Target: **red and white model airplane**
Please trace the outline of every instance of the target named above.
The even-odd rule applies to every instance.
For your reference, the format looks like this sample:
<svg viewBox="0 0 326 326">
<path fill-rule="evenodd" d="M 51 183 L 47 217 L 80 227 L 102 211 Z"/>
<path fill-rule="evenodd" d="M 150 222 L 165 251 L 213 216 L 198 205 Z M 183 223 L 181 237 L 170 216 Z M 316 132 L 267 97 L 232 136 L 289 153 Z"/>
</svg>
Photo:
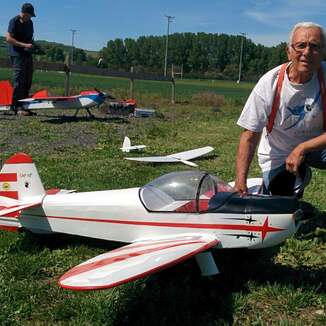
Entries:
<svg viewBox="0 0 326 326">
<path fill-rule="evenodd" d="M 0 228 L 8 230 L 26 229 L 35 233 L 63 233 L 128 243 L 122 247 L 91 259 L 73 268 L 60 278 L 59 283 L 61 287 L 74 290 L 90 290 L 108 288 L 137 279 L 195 256 L 203 275 L 210 275 L 218 272 L 212 254 L 206 251 L 215 248 L 219 249 L 230 248 L 262 248 L 277 245 L 295 233 L 300 224 L 301 212 L 296 198 L 288 197 L 249 195 L 241 198 L 231 186 L 206 172 L 198 171 L 175 172 L 164 175 L 139 188 L 75 193 L 67 190 L 55 190 L 45 191 L 31 157 L 23 153 L 18 153 L 6 160 L 0 173 Z"/>
<path fill-rule="evenodd" d="M 108 95 L 97 90 L 82 91 L 80 94 L 72 96 L 49 96 L 48 91 L 46 90 L 41 90 L 36 93 L 30 98 L 20 100 L 21 105 L 23 109 L 30 110 L 59 109 L 63 110 L 70 109 L 76 109 L 75 117 L 80 109 L 85 109 L 89 115 L 93 117 L 92 113 L 89 110 L 90 108 L 101 105 L 109 95 Z M 0 81 L 0 111 L 10 111 L 12 100 L 13 88 L 9 81 Z"/>
</svg>

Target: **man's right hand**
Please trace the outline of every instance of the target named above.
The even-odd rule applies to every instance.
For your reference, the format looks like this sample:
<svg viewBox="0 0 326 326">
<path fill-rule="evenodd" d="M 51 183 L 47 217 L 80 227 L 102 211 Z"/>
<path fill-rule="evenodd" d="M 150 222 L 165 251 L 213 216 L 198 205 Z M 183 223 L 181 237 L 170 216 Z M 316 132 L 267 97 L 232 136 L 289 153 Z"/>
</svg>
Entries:
<svg viewBox="0 0 326 326">
<path fill-rule="evenodd" d="M 33 49 L 34 45 L 30 43 L 26 43 L 24 46 L 24 48 L 29 50 Z"/>
<path fill-rule="evenodd" d="M 239 193 L 241 197 L 248 195 L 248 189 L 246 183 L 247 182 L 240 182 L 236 181 L 234 186 L 235 190 Z"/>
</svg>

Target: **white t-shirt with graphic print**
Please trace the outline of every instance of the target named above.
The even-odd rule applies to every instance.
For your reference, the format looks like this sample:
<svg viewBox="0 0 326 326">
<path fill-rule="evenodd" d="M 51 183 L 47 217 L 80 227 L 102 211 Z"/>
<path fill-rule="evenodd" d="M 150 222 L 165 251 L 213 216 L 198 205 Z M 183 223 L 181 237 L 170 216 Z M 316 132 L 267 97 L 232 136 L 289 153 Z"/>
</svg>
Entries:
<svg viewBox="0 0 326 326">
<path fill-rule="evenodd" d="M 278 167 L 285 163 L 285 160 L 292 150 L 299 144 L 323 133 L 323 113 L 319 82 L 317 73 L 315 73 L 310 81 L 304 84 L 297 84 L 290 82 L 286 73 L 285 74 L 280 99 L 280 103 L 274 123 L 273 131 L 268 135 L 266 128 L 271 110 L 276 89 L 278 76 L 281 66 L 278 66 L 268 72 L 260 79 L 250 95 L 246 103 L 237 123 L 240 126 L 251 131 L 258 132 L 263 132 L 258 149 L 258 160 L 262 171 L 267 171 Z M 325 79 L 325 62 L 322 65 Z"/>
</svg>

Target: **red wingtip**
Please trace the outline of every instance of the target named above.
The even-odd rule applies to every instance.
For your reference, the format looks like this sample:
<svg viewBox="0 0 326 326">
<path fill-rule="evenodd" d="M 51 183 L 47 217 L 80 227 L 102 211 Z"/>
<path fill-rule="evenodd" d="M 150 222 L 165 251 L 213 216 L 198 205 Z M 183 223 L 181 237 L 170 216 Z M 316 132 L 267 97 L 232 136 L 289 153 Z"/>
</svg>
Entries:
<svg viewBox="0 0 326 326">
<path fill-rule="evenodd" d="M 32 158 L 28 155 L 24 153 L 20 152 L 22 153 L 17 153 L 15 154 L 5 161 L 5 164 L 20 164 L 29 163 L 33 163 Z"/>
<path fill-rule="evenodd" d="M 10 105 L 12 104 L 12 100 L 13 88 L 10 82 L 6 80 L 4 81 L 0 81 L 0 105 Z"/>
</svg>

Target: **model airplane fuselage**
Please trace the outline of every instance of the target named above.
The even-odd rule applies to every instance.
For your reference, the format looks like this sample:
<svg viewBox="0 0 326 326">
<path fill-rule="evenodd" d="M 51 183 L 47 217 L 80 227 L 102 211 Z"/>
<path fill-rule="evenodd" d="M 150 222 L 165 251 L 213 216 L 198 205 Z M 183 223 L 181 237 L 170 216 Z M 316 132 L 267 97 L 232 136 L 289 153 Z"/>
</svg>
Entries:
<svg viewBox="0 0 326 326">
<path fill-rule="evenodd" d="M 0 228 L 8 230 L 23 228 L 36 233 L 64 233 L 107 240 L 125 242 L 131 244 L 96 257 L 74 268 L 63 276 L 59 282 L 62 287 L 77 290 L 109 288 L 144 276 L 177 263 L 195 255 L 203 272 L 210 263 L 206 261 L 200 261 L 202 251 L 212 248 L 262 248 L 277 245 L 295 233 L 299 225 L 300 212 L 297 199 L 285 197 L 265 196 L 251 196 L 241 197 L 235 192 L 232 187 L 206 172 L 198 171 L 191 171 L 172 173 L 165 175 L 140 188 L 74 193 L 65 190 L 46 193 L 31 158 L 25 154 L 17 154 L 6 161 L 0 175 Z"/>
<path fill-rule="evenodd" d="M 72 96 L 49 96 L 47 90 L 43 90 L 36 93 L 30 98 L 23 99 L 19 101 L 23 109 L 28 110 L 60 109 L 64 110 L 67 109 L 73 109 L 77 110 L 82 109 L 86 109 L 90 115 L 88 109 L 100 105 L 106 100 L 106 94 L 95 90 L 86 91 L 82 91 L 80 94 Z M 0 84 L 0 111 L 9 111 L 11 107 L 12 101 L 12 94 L 13 90 L 11 84 L 7 81 L 2 81 Z"/>
</svg>

